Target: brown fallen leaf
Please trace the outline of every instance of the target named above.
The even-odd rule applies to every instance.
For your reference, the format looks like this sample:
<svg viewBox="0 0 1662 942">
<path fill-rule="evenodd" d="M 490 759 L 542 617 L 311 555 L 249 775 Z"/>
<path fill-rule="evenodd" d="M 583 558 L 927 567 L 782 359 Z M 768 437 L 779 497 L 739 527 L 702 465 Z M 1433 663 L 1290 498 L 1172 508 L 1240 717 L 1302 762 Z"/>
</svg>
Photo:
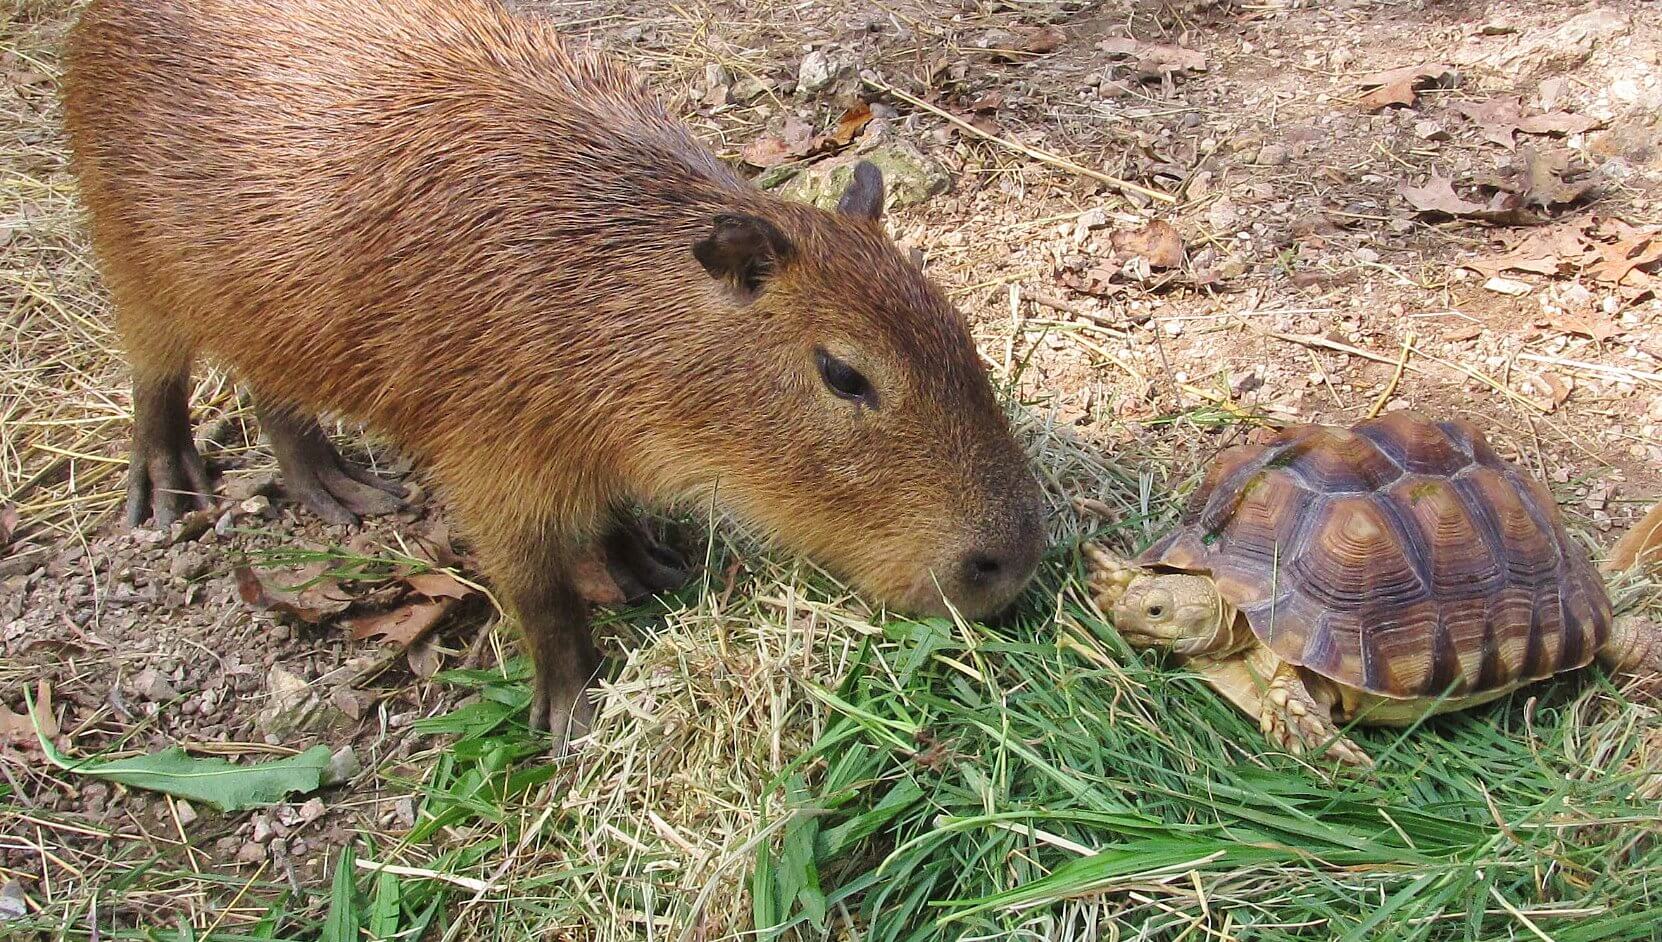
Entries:
<svg viewBox="0 0 1662 942">
<path fill-rule="evenodd" d="M 1572 170 L 1568 156 L 1525 148 L 1520 153 L 1522 168 L 1516 176 L 1522 186 L 1513 190 L 1529 205 L 1547 208 L 1574 203 L 1586 196 L 1593 186 L 1591 179 L 1571 180 Z"/>
<path fill-rule="evenodd" d="M 968 110 L 975 113 L 991 114 L 997 111 L 1003 106 L 1005 99 L 1001 91 L 993 90 L 977 98 L 969 104 Z"/>
<path fill-rule="evenodd" d="M 1624 534 L 1612 548 L 1603 568 L 1611 572 L 1624 572 L 1637 564 L 1642 564 L 1645 568 L 1662 567 L 1662 502 L 1659 502 L 1637 523 Z"/>
<path fill-rule="evenodd" d="M 461 600 L 477 594 L 477 590 L 467 585 L 448 573 L 440 571 L 431 571 L 406 577 L 404 581 L 415 591 L 432 599 L 447 598 Z"/>
<path fill-rule="evenodd" d="M 407 646 L 431 630 L 457 603 L 457 599 L 442 598 L 434 600 L 410 602 L 386 611 L 346 619 L 345 623 L 350 627 L 352 637 L 356 640 L 379 638 L 396 645 Z"/>
<path fill-rule="evenodd" d="M 1419 91 L 1432 87 L 1451 87 L 1458 76 L 1452 66 L 1444 64 L 1425 64 L 1389 70 L 1364 77 L 1359 84 L 1366 93 L 1360 103 L 1365 110 L 1374 111 L 1395 105 L 1412 106 L 1417 100 Z"/>
<path fill-rule="evenodd" d="M 1546 372 L 1525 376 L 1521 384 L 1520 392 L 1527 398 L 1541 406 L 1543 410 L 1549 413 L 1554 411 L 1565 402 L 1573 389 L 1573 380 L 1569 377 Z"/>
<path fill-rule="evenodd" d="M 1570 222 L 1557 226 L 1531 232 L 1505 253 L 1465 262 L 1463 266 L 1492 278 L 1507 270 L 1520 271 L 1552 276 L 1567 273 L 1580 265 L 1587 254 L 1585 240 L 1581 232 L 1582 223 Z"/>
<path fill-rule="evenodd" d="M 1515 147 L 1517 133 L 1541 135 L 1559 135 L 1581 133 L 1599 126 L 1600 122 L 1590 117 L 1559 111 L 1525 117 L 1519 97 L 1502 96 L 1483 102 L 1457 102 L 1454 109 L 1479 125 L 1485 139 L 1511 150 Z"/>
<path fill-rule="evenodd" d="M 870 104 L 860 101 L 843 113 L 836 126 L 830 134 L 830 140 L 840 146 L 845 146 L 851 143 L 871 121 L 873 116 Z"/>
<path fill-rule="evenodd" d="M 32 713 L 16 713 L 0 703 L 0 743 L 9 743 L 25 748 L 38 747 L 39 736 L 51 741 L 59 735 L 60 730 L 52 700 L 52 691 L 46 680 L 42 679 L 37 684 Z"/>
<path fill-rule="evenodd" d="M 234 566 L 233 573 L 239 595 L 245 603 L 256 609 L 291 616 L 310 624 L 321 624 L 343 613 L 354 601 L 340 592 L 338 586 L 327 580 L 321 580 L 297 592 L 268 586 L 246 565 Z"/>
<path fill-rule="evenodd" d="M 1522 198 L 1513 192 L 1497 191 L 1483 204 L 1460 197 L 1454 190 L 1451 179 L 1437 175 L 1435 171 L 1425 185 L 1417 187 L 1404 183 L 1399 188 L 1400 193 L 1417 212 L 1434 213 L 1463 218 L 1471 218 L 1503 225 L 1522 225 L 1535 223 L 1539 219 L 1524 206 Z"/>
<path fill-rule="evenodd" d="M 1624 328 L 1612 318 L 1599 312 L 1588 312 L 1576 314 L 1567 313 L 1551 318 L 1547 321 L 1548 326 L 1562 333 L 1585 336 L 1601 344 L 1623 333 Z"/>
<path fill-rule="evenodd" d="M 1628 230 L 1618 234 L 1614 243 L 1599 243 L 1595 248 L 1601 260 L 1591 268 L 1590 274 L 1598 280 L 1616 284 L 1631 280 L 1630 276 L 1637 273 L 1643 276 L 1647 269 L 1662 261 L 1662 229 L 1642 233 L 1622 223 L 1622 229 Z"/>
<path fill-rule="evenodd" d="M 1116 37 L 1097 42 L 1096 48 L 1106 53 L 1111 58 L 1131 58 L 1135 60 L 1135 70 L 1146 75 L 1155 76 L 1174 73 L 1207 71 L 1209 66 L 1206 56 L 1201 52 L 1178 45 L 1147 43 L 1133 39 Z"/>
<path fill-rule="evenodd" d="M 1067 39 L 1067 35 L 1060 27 L 1053 25 L 1047 25 L 1029 34 L 1023 42 L 1021 47 L 1023 51 L 1037 55 L 1045 55 L 1055 52 L 1064 45 Z"/>
<path fill-rule="evenodd" d="M 443 663 L 443 656 L 433 637 L 422 637 L 408 647 L 405 652 L 407 662 L 413 674 L 428 680 L 437 674 Z"/>
<path fill-rule="evenodd" d="M 746 164 L 763 169 L 767 169 L 784 163 L 793 158 L 788 145 L 778 137 L 764 136 L 752 141 L 741 149 L 740 157 Z"/>
<path fill-rule="evenodd" d="M 1111 236 L 1111 243 L 1117 254 L 1145 259 L 1150 267 L 1167 269 L 1181 267 L 1184 257 L 1184 245 L 1180 235 L 1170 223 L 1156 219 L 1135 230 L 1115 230 Z"/>
</svg>

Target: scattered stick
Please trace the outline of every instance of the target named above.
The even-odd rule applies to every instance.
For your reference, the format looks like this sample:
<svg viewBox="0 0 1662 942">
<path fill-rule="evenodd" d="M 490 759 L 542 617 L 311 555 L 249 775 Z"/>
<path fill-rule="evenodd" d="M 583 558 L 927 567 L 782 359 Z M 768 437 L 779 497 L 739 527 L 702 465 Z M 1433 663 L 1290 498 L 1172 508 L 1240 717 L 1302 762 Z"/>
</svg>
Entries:
<svg viewBox="0 0 1662 942">
<path fill-rule="evenodd" d="M 1176 204 L 1177 198 L 1170 194 L 1133 183 L 1081 165 L 1058 155 L 1022 143 L 1003 136 L 984 131 L 958 116 L 880 81 L 867 79 L 865 83 L 869 86 L 940 117 L 966 132 L 1027 156 L 1032 159 L 1132 192 L 1163 203 Z"/>
<path fill-rule="evenodd" d="M 1367 414 L 1367 418 L 1374 418 L 1379 414 L 1389 399 L 1394 393 L 1406 369 L 1415 338 L 1411 331 L 1405 338 L 1402 346 L 1401 353 L 1392 377 Z"/>
<path fill-rule="evenodd" d="M 1517 358 L 1568 369 L 1592 373 L 1636 383 L 1662 384 L 1662 373 L 1658 373 L 1634 370 L 1624 367 L 1610 366 L 1582 361 L 1525 353 L 1520 353 Z"/>
</svg>

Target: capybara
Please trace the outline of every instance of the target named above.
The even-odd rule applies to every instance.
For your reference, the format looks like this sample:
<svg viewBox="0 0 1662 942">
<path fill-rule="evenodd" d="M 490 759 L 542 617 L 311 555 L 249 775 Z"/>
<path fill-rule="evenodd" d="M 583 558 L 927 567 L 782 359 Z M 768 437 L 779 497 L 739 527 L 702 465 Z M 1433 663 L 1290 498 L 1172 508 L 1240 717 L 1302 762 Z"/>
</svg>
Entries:
<svg viewBox="0 0 1662 942">
<path fill-rule="evenodd" d="M 781 199 L 750 186 L 673 119 L 635 73 L 564 42 L 550 24 L 484 0 L 91 0 L 70 38 L 64 87 L 67 125 L 91 233 L 132 368 L 135 418 L 127 516 L 164 525 L 210 500 L 210 477 L 192 441 L 188 396 L 193 356 L 216 357 L 249 387 L 289 492 L 331 522 L 395 508 L 399 488 L 343 461 L 316 419 L 322 411 L 353 417 L 407 449 L 443 486 L 501 599 L 523 628 L 537 669 L 532 724 L 553 731 L 557 751 L 588 728 L 593 708 L 584 690 L 600 663 L 573 580 L 573 559 L 595 541 L 648 592 L 683 578 L 673 556 L 651 542 L 626 508 L 712 498 L 730 515 L 902 610 L 983 616 L 1006 607 L 1028 582 L 1044 547 L 1041 495 L 1025 453 L 1012 435 L 961 315 L 887 237 L 880 221 L 885 185 L 875 165 L 861 164 L 834 213 Z"/>
</svg>

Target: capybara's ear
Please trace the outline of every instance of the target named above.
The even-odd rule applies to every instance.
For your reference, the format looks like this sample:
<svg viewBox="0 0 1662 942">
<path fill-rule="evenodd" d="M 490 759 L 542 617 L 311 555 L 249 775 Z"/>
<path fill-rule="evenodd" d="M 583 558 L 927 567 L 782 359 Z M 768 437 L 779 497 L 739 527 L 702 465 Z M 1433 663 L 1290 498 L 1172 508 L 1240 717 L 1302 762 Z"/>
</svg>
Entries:
<svg viewBox="0 0 1662 942">
<path fill-rule="evenodd" d="M 794 254 L 794 246 L 778 228 L 768 221 L 754 216 L 722 214 L 715 216 L 710 234 L 693 245 L 693 254 L 711 276 L 726 285 L 739 300 L 748 302 L 761 292 L 765 285 Z"/>
<path fill-rule="evenodd" d="M 852 178 L 836 206 L 840 213 L 876 220 L 881 217 L 885 200 L 885 186 L 880 167 L 867 160 L 862 160 L 855 165 Z"/>
</svg>

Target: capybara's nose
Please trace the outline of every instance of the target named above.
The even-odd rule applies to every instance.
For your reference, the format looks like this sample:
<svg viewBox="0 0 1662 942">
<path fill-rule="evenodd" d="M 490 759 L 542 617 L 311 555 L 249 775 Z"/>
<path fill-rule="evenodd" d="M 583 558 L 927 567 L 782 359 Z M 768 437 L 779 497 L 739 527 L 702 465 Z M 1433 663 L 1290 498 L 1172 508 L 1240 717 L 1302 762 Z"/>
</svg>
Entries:
<svg viewBox="0 0 1662 942">
<path fill-rule="evenodd" d="M 963 597 L 959 604 L 960 611 L 973 617 L 983 617 L 1004 609 L 1027 586 L 1035 571 L 1043 550 L 1043 529 L 1036 526 L 1025 526 L 975 548 L 964 555 L 959 565 L 959 580 Z"/>
</svg>

